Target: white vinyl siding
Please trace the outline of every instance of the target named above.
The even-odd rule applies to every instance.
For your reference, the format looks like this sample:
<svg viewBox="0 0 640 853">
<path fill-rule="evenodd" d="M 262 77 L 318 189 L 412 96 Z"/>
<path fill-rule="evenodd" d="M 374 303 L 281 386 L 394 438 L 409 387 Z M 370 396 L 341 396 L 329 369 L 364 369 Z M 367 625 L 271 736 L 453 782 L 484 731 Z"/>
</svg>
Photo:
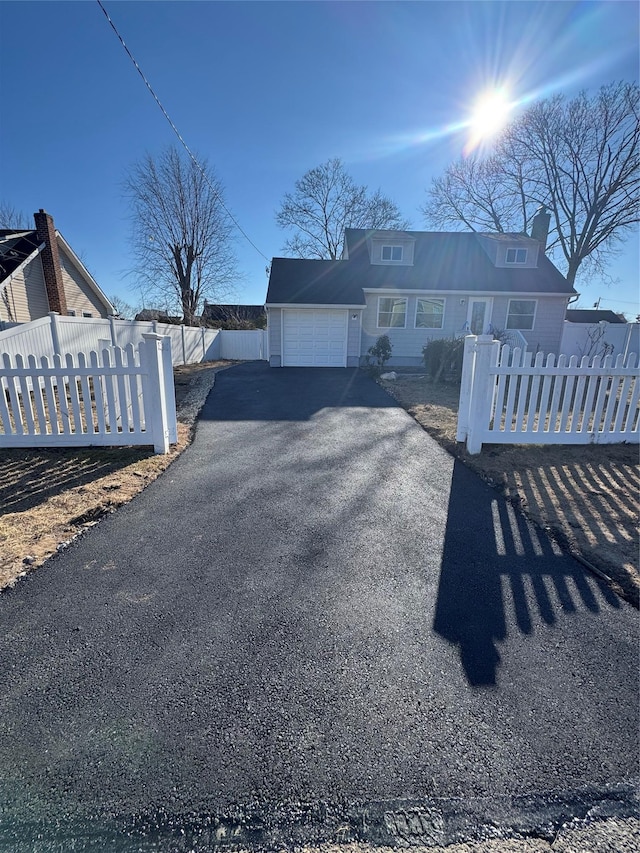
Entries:
<svg viewBox="0 0 640 853">
<path fill-rule="evenodd" d="M 59 252 L 62 276 L 68 309 L 75 310 L 77 316 L 107 317 L 107 308 L 90 287 L 72 260 L 59 245 Z"/>
<path fill-rule="evenodd" d="M 526 330 L 532 330 L 534 326 L 535 320 L 537 300 L 525 300 L 511 299 L 508 306 L 506 326 L 507 329 Z"/>
<path fill-rule="evenodd" d="M 377 328 L 405 328 L 406 324 L 407 302 L 407 298 L 385 297 L 379 297 L 378 305 Z"/>
<path fill-rule="evenodd" d="M 416 303 L 415 328 L 442 329 L 444 324 L 444 317 L 445 299 L 439 298 L 417 298 Z"/>
<path fill-rule="evenodd" d="M 507 313 L 511 302 L 536 302 L 534 329 L 522 331 L 532 351 L 538 348 L 547 353 L 552 352 L 557 354 L 559 350 L 567 299 L 554 296 L 535 298 L 529 295 L 519 298 L 513 295 L 472 296 L 468 293 L 459 292 L 455 294 L 435 295 L 422 294 L 408 295 L 407 314 L 411 319 L 405 328 L 389 328 L 384 331 L 389 337 L 393 347 L 390 365 L 422 365 L 422 348 L 427 341 L 438 338 L 463 336 L 468 333 L 467 328 L 469 303 L 478 299 L 492 300 L 488 322 L 497 330 L 507 329 Z M 365 293 L 367 305 L 362 318 L 361 359 L 365 357 L 369 347 L 375 344 L 382 332 L 377 326 L 379 294 Z M 417 328 L 412 319 L 416 316 L 418 299 L 440 298 L 446 300 L 442 329 Z"/>
<path fill-rule="evenodd" d="M 14 322 L 27 322 L 46 316 L 50 310 L 48 300 L 40 256 L 36 256 L 29 264 L 0 286 L 0 319 Z"/>
<path fill-rule="evenodd" d="M 269 343 L 269 362 L 272 367 L 281 367 L 282 337 L 282 312 L 280 308 L 267 308 L 267 327 Z"/>
<path fill-rule="evenodd" d="M 285 309 L 282 313 L 282 365 L 292 367 L 296 366 L 309 367 L 347 367 L 347 332 L 348 314 L 347 310 L 324 309 Z"/>
</svg>

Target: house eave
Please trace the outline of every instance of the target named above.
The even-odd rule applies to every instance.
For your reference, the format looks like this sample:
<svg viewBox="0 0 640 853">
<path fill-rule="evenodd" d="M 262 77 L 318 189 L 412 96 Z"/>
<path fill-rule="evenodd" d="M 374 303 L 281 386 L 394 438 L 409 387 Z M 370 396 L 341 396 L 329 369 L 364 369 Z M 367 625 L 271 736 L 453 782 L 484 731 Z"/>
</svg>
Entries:
<svg viewBox="0 0 640 853">
<path fill-rule="evenodd" d="M 369 288 L 363 287 L 363 292 L 366 294 L 386 293 L 408 295 L 453 295 L 458 296 L 463 295 L 500 297 L 498 296 L 520 297 L 536 297 L 534 298 L 546 297 L 568 299 L 576 295 L 575 291 L 562 293 L 551 291 L 525 291 L 503 290 L 499 291 L 481 290 L 474 290 L 461 288 L 455 289 L 425 289 L 403 288 Z"/>
<path fill-rule="evenodd" d="M 287 309 L 299 309 L 303 308 L 316 309 L 337 309 L 364 310 L 366 306 L 362 304 L 338 303 L 296 303 L 288 302 L 286 303 L 266 303 L 264 308 Z"/>
<path fill-rule="evenodd" d="M 10 282 L 17 275 L 30 263 L 38 256 L 46 244 L 44 242 L 39 246 L 27 257 L 22 261 L 20 265 L 7 275 L 4 279 L 0 280 L 0 285 Z"/>
<path fill-rule="evenodd" d="M 99 286 L 93 277 L 89 272 L 60 232 L 56 230 L 56 235 L 62 246 L 66 254 L 70 257 L 90 288 L 104 305 L 107 310 L 107 314 L 114 314 L 114 307 Z"/>
</svg>

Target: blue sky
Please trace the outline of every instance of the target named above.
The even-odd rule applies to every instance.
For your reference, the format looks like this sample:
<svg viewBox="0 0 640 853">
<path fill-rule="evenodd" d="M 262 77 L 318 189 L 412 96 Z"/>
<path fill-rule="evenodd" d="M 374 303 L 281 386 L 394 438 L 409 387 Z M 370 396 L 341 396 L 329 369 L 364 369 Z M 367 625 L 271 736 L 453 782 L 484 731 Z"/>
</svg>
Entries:
<svg viewBox="0 0 640 853">
<path fill-rule="evenodd" d="M 476 96 L 489 86 L 507 83 L 515 99 L 562 92 L 570 96 L 616 80 L 638 80 L 639 8 L 637 2 L 152 2 L 104 2 L 106 9 L 190 147 L 207 158 L 226 188 L 226 204 L 265 257 L 281 256 L 286 234 L 275 225 L 274 214 L 283 196 L 306 170 L 332 157 L 341 157 L 355 180 L 390 196 L 416 229 L 425 228 L 420 210 L 430 180 L 461 154 L 467 134 L 444 131 L 468 117 Z M 119 189 L 127 167 L 148 151 L 154 153 L 177 140 L 95 2 L 2 2 L 0 6 L 0 93 L 3 105 L 0 130 L 1 198 L 30 215 L 42 206 L 53 215 L 57 226 L 86 263 L 105 292 L 137 304 L 139 296 L 123 273 L 130 266 L 128 209 Z M 601 308 L 639 313 L 639 240 L 636 232 L 609 270 L 617 285 L 579 281 L 580 304 L 587 308 L 601 296 Z M 262 303 L 266 293 L 265 259 L 238 234 L 236 249 L 243 280 L 236 289 L 237 302 Z"/>
</svg>

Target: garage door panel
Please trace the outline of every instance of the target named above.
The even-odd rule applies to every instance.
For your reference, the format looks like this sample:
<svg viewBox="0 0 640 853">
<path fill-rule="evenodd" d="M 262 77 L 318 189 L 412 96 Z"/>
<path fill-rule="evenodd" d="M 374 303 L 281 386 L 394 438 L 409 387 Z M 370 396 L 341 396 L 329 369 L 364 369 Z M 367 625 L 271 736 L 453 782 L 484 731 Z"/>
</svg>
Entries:
<svg viewBox="0 0 640 853">
<path fill-rule="evenodd" d="M 346 366 L 347 331 L 347 312 L 343 310 L 317 309 L 307 309 L 305 310 L 284 310 L 283 315 L 283 366 L 294 366 L 342 367 Z"/>
</svg>

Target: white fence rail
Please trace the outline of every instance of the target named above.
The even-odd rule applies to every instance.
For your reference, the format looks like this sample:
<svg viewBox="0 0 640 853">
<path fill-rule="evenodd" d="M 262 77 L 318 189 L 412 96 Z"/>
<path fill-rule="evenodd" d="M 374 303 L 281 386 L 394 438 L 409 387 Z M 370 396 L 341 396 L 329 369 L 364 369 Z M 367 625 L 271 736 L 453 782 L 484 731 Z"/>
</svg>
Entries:
<svg viewBox="0 0 640 853">
<path fill-rule="evenodd" d="M 138 345 L 145 334 L 155 333 L 170 337 L 173 366 L 219 359 L 240 360 L 268 359 L 267 332 L 262 330 L 231 331 L 172 325 L 151 321 L 131 321 L 114 319 L 65 317 L 52 312 L 46 317 L 0 332 L 0 353 L 6 352 L 13 356 L 22 355 L 49 356 L 70 352 L 86 352 L 100 349 L 106 339 L 112 346 L 125 347 L 129 344 Z"/>
<path fill-rule="evenodd" d="M 637 354 L 587 358 L 559 356 L 538 354 L 533 361 L 533 354 L 504 346 L 487 336 L 468 336 L 465 340 L 465 349 L 458 419 L 457 441 L 466 441 L 468 451 L 473 454 L 481 452 L 483 443 L 569 444 L 640 442 L 640 382 Z"/>
<path fill-rule="evenodd" d="M 232 360 L 268 360 L 267 350 L 268 342 L 268 336 L 266 330 L 222 330 L 220 334 L 220 358 Z"/>
<path fill-rule="evenodd" d="M 568 356 L 575 355 L 579 357 L 611 354 L 615 356 L 622 354 L 625 358 L 630 353 L 640 353 L 640 323 L 575 323 L 564 320 L 560 351 Z"/>
<path fill-rule="evenodd" d="M 95 352 L 40 357 L 3 354 L 0 364 L 0 448 L 19 447 L 54 447 L 152 445 L 157 453 L 167 453 L 170 444 L 178 440 L 170 338 L 151 333 L 144 335 L 137 348 L 130 342 L 125 348 L 109 347 Z"/>
</svg>

